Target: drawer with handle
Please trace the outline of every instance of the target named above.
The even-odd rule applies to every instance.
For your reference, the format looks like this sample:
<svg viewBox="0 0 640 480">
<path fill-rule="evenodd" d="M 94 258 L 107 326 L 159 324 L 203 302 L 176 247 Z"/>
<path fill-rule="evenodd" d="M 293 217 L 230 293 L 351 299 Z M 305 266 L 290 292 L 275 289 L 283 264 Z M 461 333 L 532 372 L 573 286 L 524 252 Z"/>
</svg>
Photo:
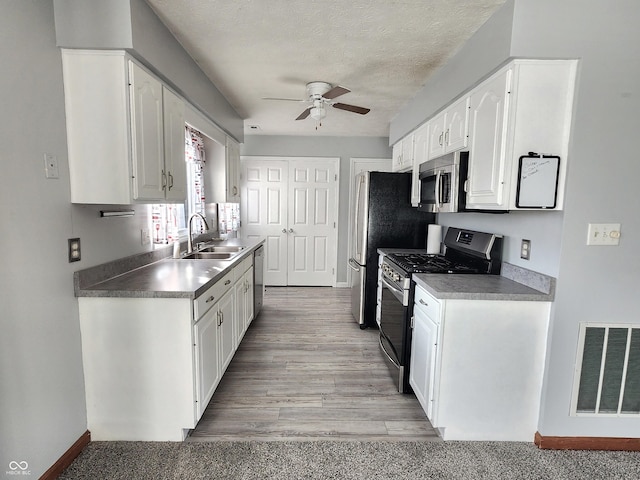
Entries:
<svg viewBox="0 0 640 480">
<path fill-rule="evenodd" d="M 416 285 L 414 299 L 415 304 L 414 309 L 420 308 L 431 320 L 437 324 L 440 324 L 440 317 L 441 305 L 439 301 L 425 290 Z"/>
<path fill-rule="evenodd" d="M 231 288 L 234 280 L 234 273 L 232 269 L 204 293 L 194 300 L 194 320 L 198 320 L 203 315 Z"/>
</svg>

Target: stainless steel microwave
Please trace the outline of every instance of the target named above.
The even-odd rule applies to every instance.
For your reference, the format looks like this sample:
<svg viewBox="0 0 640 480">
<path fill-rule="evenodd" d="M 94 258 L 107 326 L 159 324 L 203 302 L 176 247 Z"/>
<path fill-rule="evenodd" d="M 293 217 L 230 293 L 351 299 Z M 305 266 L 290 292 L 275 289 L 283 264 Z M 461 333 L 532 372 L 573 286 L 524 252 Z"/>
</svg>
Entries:
<svg viewBox="0 0 640 480">
<path fill-rule="evenodd" d="M 434 213 L 440 213 L 457 212 L 463 210 L 465 201 L 464 183 L 466 179 L 466 167 L 468 160 L 468 152 L 455 152 L 430 160 L 421 164 L 419 169 L 420 191 L 420 199 L 417 210 Z"/>
</svg>

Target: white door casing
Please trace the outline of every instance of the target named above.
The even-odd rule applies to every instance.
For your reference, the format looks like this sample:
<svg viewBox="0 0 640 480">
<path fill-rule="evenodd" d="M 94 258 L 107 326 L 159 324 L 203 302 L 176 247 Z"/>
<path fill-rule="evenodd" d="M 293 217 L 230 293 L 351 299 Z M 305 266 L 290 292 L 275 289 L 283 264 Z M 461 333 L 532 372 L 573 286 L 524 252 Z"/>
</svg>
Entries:
<svg viewBox="0 0 640 480">
<path fill-rule="evenodd" d="M 243 157 L 241 183 L 241 235 L 246 238 L 265 237 L 265 285 L 297 285 L 334 286 L 337 251 L 337 211 L 338 207 L 337 176 L 339 158 L 295 157 Z"/>
</svg>

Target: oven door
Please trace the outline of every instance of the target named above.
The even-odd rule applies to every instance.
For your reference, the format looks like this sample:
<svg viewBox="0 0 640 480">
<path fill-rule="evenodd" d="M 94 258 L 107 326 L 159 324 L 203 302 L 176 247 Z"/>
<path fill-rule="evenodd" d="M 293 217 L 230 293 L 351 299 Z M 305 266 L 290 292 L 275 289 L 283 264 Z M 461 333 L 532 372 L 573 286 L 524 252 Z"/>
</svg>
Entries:
<svg viewBox="0 0 640 480">
<path fill-rule="evenodd" d="M 406 325 L 408 313 L 408 291 L 399 288 L 383 276 L 381 280 L 381 297 L 380 320 L 380 339 L 383 350 L 392 362 L 398 367 L 403 366 L 403 348 L 404 330 Z"/>
</svg>

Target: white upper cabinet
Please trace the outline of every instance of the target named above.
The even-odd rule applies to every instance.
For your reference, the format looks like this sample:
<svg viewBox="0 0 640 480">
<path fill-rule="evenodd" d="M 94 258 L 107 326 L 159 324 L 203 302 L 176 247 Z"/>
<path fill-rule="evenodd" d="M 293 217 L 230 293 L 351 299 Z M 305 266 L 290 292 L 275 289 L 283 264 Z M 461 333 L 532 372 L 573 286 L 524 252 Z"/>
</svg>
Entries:
<svg viewBox="0 0 640 480">
<path fill-rule="evenodd" d="M 227 136 L 226 143 L 226 174 L 226 202 L 231 203 L 240 203 L 240 146 L 235 140 Z"/>
<path fill-rule="evenodd" d="M 392 165 L 392 172 L 401 172 L 410 170 L 413 166 L 414 150 L 414 134 L 411 133 L 398 142 L 393 146 L 392 153 L 393 158 Z"/>
<path fill-rule="evenodd" d="M 432 159 L 448 153 L 467 148 L 468 136 L 469 97 L 465 96 L 452 104 L 428 122 L 429 128 L 429 138 L 428 159 Z"/>
<path fill-rule="evenodd" d="M 543 185 L 544 189 L 557 187 L 556 211 L 563 208 L 564 185 L 575 80 L 576 60 L 515 60 L 492 76 L 471 92 L 469 130 L 469 173 L 465 190 L 467 194 L 467 208 L 486 210 L 516 210 L 519 177 L 524 175 L 519 173 L 519 159 L 530 152 L 561 157 L 558 178 L 545 179 L 555 185 Z"/>
<path fill-rule="evenodd" d="M 420 201 L 420 186 L 419 171 L 420 165 L 428 159 L 429 133 L 428 124 L 424 124 L 416 130 L 414 134 L 414 154 L 412 176 L 411 200 L 412 206 L 417 207 Z"/>
<path fill-rule="evenodd" d="M 155 77 L 132 61 L 126 53 L 121 51 L 63 50 L 62 54 L 72 203 L 97 204 L 130 204 L 136 201 L 161 201 L 182 202 L 186 197 L 186 166 L 184 160 L 184 102 L 169 90 Z"/>
<path fill-rule="evenodd" d="M 471 208 L 476 205 L 480 205 L 484 208 L 499 207 L 504 204 L 505 146 L 506 133 L 505 124 L 505 117 L 507 113 L 508 94 L 512 70 L 508 69 L 495 76 L 472 92 L 470 106 L 470 155 L 467 186 L 467 207 Z"/>
</svg>

